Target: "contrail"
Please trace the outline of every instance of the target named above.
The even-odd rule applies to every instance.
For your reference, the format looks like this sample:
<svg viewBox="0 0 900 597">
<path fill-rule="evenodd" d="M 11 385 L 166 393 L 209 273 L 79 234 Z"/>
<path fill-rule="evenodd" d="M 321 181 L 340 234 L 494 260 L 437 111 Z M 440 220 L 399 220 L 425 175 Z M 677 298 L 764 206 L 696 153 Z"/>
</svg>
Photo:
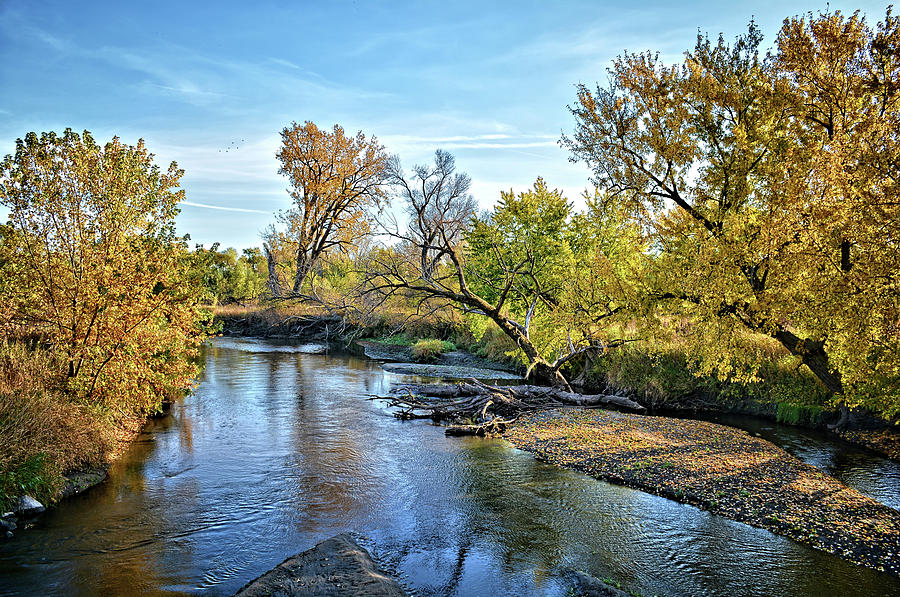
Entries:
<svg viewBox="0 0 900 597">
<path fill-rule="evenodd" d="M 271 214 L 271 211 L 258 210 L 254 209 L 225 207 L 199 203 L 188 201 L 181 201 L 181 205 L 226 211 L 252 213 Z"/>
</svg>

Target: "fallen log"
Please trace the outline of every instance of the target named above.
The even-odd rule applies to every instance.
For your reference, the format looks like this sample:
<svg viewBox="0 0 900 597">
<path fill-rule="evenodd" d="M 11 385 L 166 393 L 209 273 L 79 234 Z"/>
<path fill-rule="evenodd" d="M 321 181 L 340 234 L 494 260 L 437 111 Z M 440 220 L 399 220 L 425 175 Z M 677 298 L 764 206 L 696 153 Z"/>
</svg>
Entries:
<svg viewBox="0 0 900 597">
<path fill-rule="evenodd" d="M 609 407 L 636 412 L 645 412 L 645 407 L 624 396 L 612 394 L 586 395 L 554 388 L 530 385 L 508 386 L 492 386 L 473 379 L 455 384 L 405 384 L 394 389 L 391 396 L 381 397 L 398 409 L 394 414 L 399 419 L 429 419 L 439 422 L 445 421 L 452 424 L 445 430 L 448 435 L 484 435 L 502 432 L 506 425 L 515 420 L 521 413 L 552 408 L 586 408 Z"/>
<path fill-rule="evenodd" d="M 474 379 L 467 382 L 462 382 L 455 384 L 405 384 L 397 387 L 393 392 L 397 393 L 404 392 L 431 399 L 450 399 L 488 395 L 501 395 L 511 399 L 534 403 L 550 401 L 568 405 L 584 407 L 613 406 L 635 412 L 643 412 L 647 410 L 642 405 L 624 396 L 616 394 L 583 394 L 550 387 L 530 385 L 504 386 L 490 386 Z"/>
</svg>

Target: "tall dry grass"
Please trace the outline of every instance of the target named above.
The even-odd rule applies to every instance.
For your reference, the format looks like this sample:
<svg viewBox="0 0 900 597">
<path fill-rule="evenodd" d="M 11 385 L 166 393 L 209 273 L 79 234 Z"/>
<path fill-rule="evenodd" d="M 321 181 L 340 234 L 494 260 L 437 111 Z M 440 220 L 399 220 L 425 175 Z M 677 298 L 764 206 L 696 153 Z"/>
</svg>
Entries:
<svg viewBox="0 0 900 597">
<path fill-rule="evenodd" d="M 95 406 L 70 402 L 63 390 L 65 380 L 60 373 L 63 369 L 50 352 L 18 342 L 3 341 L 0 345 L 0 506 L 5 511 L 16 496 L 28 493 L 45 503 L 52 499 L 63 482 L 63 472 L 101 464 L 115 444 L 116 430 L 115 422 Z"/>
</svg>

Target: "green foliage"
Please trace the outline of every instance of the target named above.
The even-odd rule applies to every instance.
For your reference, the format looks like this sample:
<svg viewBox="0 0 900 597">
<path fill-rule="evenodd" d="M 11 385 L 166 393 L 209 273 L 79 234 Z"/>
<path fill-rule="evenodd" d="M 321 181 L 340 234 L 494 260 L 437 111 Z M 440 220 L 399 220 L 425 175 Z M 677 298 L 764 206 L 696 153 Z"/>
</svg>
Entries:
<svg viewBox="0 0 900 597">
<path fill-rule="evenodd" d="M 760 366 L 752 382 L 744 378 L 722 379 L 716 375 L 705 374 L 692 367 L 687 354 L 681 348 L 670 346 L 643 344 L 630 345 L 612 352 L 597 360 L 591 375 L 591 383 L 602 386 L 607 383 L 631 393 L 645 403 L 658 408 L 688 408 L 715 403 L 726 409 L 735 407 L 760 414 L 773 413 L 779 421 L 791 424 L 820 425 L 832 412 L 830 394 L 810 372 L 798 368 L 798 359 L 789 355 L 773 356 Z"/>
<path fill-rule="evenodd" d="M 418 362 L 434 362 L 440 355 L 449 350 L 453 350 L 454 346 L 452 343 L 435 339 L 424 339 L 416 341 L 412 346 L 413 357 Z"/>
<path fill-rule="evenodd" d="M 643 401 L 655 406 L 678 403 L 693 395 L 717 389 L 716 384 L 708 378 L 693 375 L 690 370 L 684 355 L 674 350 L 650 350 L 632 345 L 609 353 L 599 360 L 594 375 L 599 376 L 614 387 L 620 388 L 640 396 Z"/>
<path fill-rule="evenodd" d="M 0 470 L 0 511 L 5 512 L 14 506 L 14 500 L 19 496 L 27 494 L 37 499 L 43 503 L 47 503 L 61 484 L 61 479 L 58 474 L 54 474 L 48 463 L 47 455 L 42 452 L 30 456 L 23 462 L 11 470 Z"/>
<path fill-rule="evenodd" d="M 490 303 L 502 304 L 511 319 L 520 323 L 528 330 L 528 340 L 550 361 L 564 356 L 577 347 L 605 345 L 620 338 L 621 326 L 612 325 L 627 298 L 623 288 L 641 265 L 641 241 L 618 215 L 601 207 L 599 196 L 587 196 L 588 211 L 574 214 L 571 203 L 557 190 L 551 190 L 540 177 L 530 190 L 518 194 L 502 193 L 501 200 L 490 215 L 474 219 L 466 234 L 466 272 L 470 287 Z M 473 335 L 480 339 L 488 328 L 488 322 L 472 322 Z M 505 343 L 509 353 L 519 353 L 517 345 Z"/>
<path fill-rule="evenodd" d="M 416 340 L 410 339 L 405 333 L 401 333 L 377 339 L 378 342 L 384 344 L 398 346 L 412 346 Z"/>
<path fill-rule="evenodd" d="M 815 405 L 804 405 L 792 403 L 778 402 L 776 409 L 776 421 L 791 425 L 799 425 L 803 424 L 814 425 L 820 424 L 824 418 L 823 416 L 825 412 L 823 408 Z"/>
<path fill-rule="evenodd" d="M 572 206 L 558 190 L 550 190 L 545 181 L 539 178 L 531 190 L 516 195 L 511 192 L 501 192 L 501 199 L 490 215 L 484 218 L 475 218 L 465 237 L 467 245 L 467 270 L 472 280 L 470 284 L 477 293 L 491 303 L 498 302 L 506 289 L 504 282 L 512 275 L 521 273 L 517 282 L 509 289 L 507 302 L 511 313 L 523 320 L 530 309 L 540 313 L 548 311 L 559 298 L 567 279 L 571 276 L 574 258 L 570 241 L 570 229 Z"/>
<path fill-rule="evenodd" d="M 214 243 L 208 250 L 198 244 L 193 252 L 195 275 L 200 277 L 207 293 L 206 300 L 215 304 L 223 304 L 235 302 L 243 303 L 257 300 L 262 296 L 265 290 L 267 275 L 266 259 L 258 248 L 245 249 L 240 256 L 232 247 L 219 252 L 219 243 Z"/>
</svg>

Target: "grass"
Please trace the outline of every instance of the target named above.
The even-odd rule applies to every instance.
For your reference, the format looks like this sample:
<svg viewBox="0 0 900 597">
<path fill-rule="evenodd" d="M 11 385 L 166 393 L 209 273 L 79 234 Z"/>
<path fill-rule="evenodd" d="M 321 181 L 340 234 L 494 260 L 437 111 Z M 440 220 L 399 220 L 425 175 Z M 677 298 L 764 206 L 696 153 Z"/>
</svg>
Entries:
<svg viewBox="0 0 900 597">
<path fill-rule="evenodd" d="M 443 353 L 456 350 L 456 344 L 450 341 L 431 338 L 417 338 L 411 337 L 406 334 L 401 333 L 385 337 L 370 339 L 372 341 L 387 345 L 409 347 L 416 362 L 425 363 L 434 362 Z"/>
<path fill-rule="evenodd" d="M 421 339 L 412 344 L 412 351 L 414 359 L 418 362 L 434 362 L 439 356 L 445 352 L 455 350 L 455 346 L 452 342 L 435 339 Z"/>
<path fill-rule="evenodd" d="M 772 354 L 762 365 L 755 381 L 723 380 L 711 375 L 697 375 L 693 373 L 685 355 L 677 346 L 660 347 L 635 344 L 612 352 L 599 359 L 591 373 L 591 383 L 601 388 L 607 384 L 626 391 L 643 404 L 656 408 L 691 408 L 705 403 L 718 405 L 722 409 L 771 416 L 786 424 L 820 426 L 834 416 L 827 390 L 804 368 L 800 368 L 795 358 L 783 353 Z"/>
<path fill-rule="evenodd" d="M 792 425 L 808 424 L 813 426 L 821 424 L 827 417 L 827 412 L 821 406 L 815 405 L 798 404 L 789 402 L 778 402 L 776 405 L 776 420 L 781 423 Z"/>
<path fill-rule="evenodd" d="M 117 446 L 120 432 L 119 422 L 98 407 L 69 401 L 63 389 L 62 366 L 46 351 L 15 342 L 3 342 L 0 346 L 0 511 L 7 511 L 16 497 L 27 493 L 45 504 L 51 501 L 64 482 L 63 474 L 69 471 L 102 464 Z"/>
</svg>

